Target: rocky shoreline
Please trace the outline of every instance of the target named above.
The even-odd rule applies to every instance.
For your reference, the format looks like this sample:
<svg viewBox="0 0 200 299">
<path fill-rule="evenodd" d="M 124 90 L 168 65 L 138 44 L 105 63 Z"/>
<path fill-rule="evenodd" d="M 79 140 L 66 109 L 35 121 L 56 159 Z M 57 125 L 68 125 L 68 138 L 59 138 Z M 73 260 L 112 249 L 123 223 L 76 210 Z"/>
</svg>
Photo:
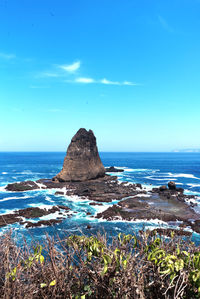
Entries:
<svg viewBox="0 0 200 299">
<path fill-rule="evenodd" d="M 62 170 L 52 179 L 42 179 L 35 181 L 27 181 L 9 184 L 5 187 L 7 191 L 21 192 L 25 191 L 45 189 L 56 189 L 55 196 L 78 196 L 79 198 L 88 199 L 91 205 L 103 205 L 103 203 L 112 203 L 113 200 L 118 204 L 113 204 L 104 211 L 96 215 L 96 219 L 104 219 L 108 221 L 119 220 L 123 221 L 146 220 L 156 219 L 164 221 L 168 223 L 172 222 L 176 224 L 177 220 L 182 227 L 190 226 L 194 231 L 200 233 L 200 215 L 193 209 L 195 204 L 191 201 L 195 196 L 185 195 L 183 188 L 177 188 L 174 182 L 169 182 L 167 186 L 162 186 L 158 188 L 152 188 L 149 192 L 139 184 L 134 184 L 126 182 L 119 182 L 116 176 L 107 175 L 106 172 L 122 172 L 125 170 L 116 168 L 112 166 L 108 168 L 104 168 L 99 155 L 95 137 L 92 131 L 81 128 L 73 137 L 67 151 Z M 30 208 L 17 211 L 11 214 L 1 215 L 0 220 L 0 226 L 19 222 L 27 227 L 31 227 L 43 225 L 52 225 L 60 222 L 68 216 L 69 208 L 64 206 L 54 206 L 50 209 Z M 57 219 L 44 220 L 40 220 L 32 222 L 28 219 L 37 219 L 43 216 L 52 214 L 59 213 Z M 89 212 L 87 215 L 93 217 Z"/>
<path fill-rule="evenodd" d="M 82 199 L 87 199 L 91 201 L 90 205 L 101 205 L 106 202 L 118 201 L 118 203 L 109 207 L 103 212 L 96 215 L 96 219 L 104 219 L 108 221 L 120 220 L 123 221 L 145 220 L 158 219 L 170 223 L 179 221 L 180 227 L 190 227 L 195 231 L 200 233 L 200 215 L 195 212 L 193 208 L 193 201 L 190 205 L 187 203 L 195 197 L 192 195 L 185 195 L 183 188 L 177 188 L 174 182 L 169 182 L 168 186 L 162 186 L 158 188 L 153 188 L 148 191 L 139 184 L 133 184 L 125 182 L 119 182 L 116 176 L 105 175 L 105 176 L 97 179 L 80 182 L 60 182 L 47 179 L 41 179 L 37 181 L 28 181 L 6 185 L 6 191 L 20 192 L 24 191 L 46 189 L 55 189 L 55 196 L 69 196 L 76 195 Z M 13 223 L 18 222 L 27 226 L 25 227 L 32 227 L 42 225 L 50 225 L 58 223 L 54 219 L 41 223 L 39 222 L 21 221 L 19 216 L 26 218 L 35 218 L 29 216 L 31 209 L 33 214 L 37 212 L 41 214 L 41 216 L 58 212 L 60 212 L 61 219 L 56 219 L 60 222 L 68 216 L 65 215 L 67 207 L 64 208 L 55 206 L 48 210 L 42 209 L 36 211 L 37 208 L 31 208 L 18 211 L 13 214 L 3 215 L 4 220 L 1 220 L 0 227 L 7 223 Z"/>
</svg>

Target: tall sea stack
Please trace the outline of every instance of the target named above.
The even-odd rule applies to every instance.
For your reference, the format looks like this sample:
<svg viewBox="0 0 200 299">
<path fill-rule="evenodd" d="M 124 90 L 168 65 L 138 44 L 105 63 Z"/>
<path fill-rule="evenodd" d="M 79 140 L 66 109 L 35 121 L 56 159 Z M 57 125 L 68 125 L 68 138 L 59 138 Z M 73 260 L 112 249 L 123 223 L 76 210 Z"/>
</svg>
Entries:
<svg viewBox="0 0 200 299">
<path fill-rule="evenodd" d="M 60 173 L 57 174 L 52 180 L 63 182 L 61 181 L 84 181 L 101 177 L 105 176 L 105 169 L 100 159 L 96 143 L 96 139 L 92 131 L 92 130 L 87 131 L 86 129 L 82 128 L 77 132 L 72 139 L 70 144 L 67 150 L 67 153 L 65 157 L 63 167 Z"/>
</svg>

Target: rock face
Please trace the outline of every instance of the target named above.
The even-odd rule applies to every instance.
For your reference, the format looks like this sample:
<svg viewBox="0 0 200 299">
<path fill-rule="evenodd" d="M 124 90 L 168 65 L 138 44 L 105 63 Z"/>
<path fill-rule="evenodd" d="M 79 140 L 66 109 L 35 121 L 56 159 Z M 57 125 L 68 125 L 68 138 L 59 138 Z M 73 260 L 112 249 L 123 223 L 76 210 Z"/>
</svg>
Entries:
<svg viewBox="0 0 200 299">
<path fill-rule="evenodd" d="M 67 150 L 67 154 L 64 160 L 63 168 L 62 168 L 61 172 L 54 177 L 53 180 L 61 182 L 68 182 L 66 181 L 76 182 L 85 181 L 105 176 L 105 169 L 103 165 L 99 156 L 97 147 L 96 142 L 96 138 L 91 130 L 87 131 L 86 129 L 82 128 L 78 130 L 78 131 L 72 139 L 70 144 Z"/>
</svg>

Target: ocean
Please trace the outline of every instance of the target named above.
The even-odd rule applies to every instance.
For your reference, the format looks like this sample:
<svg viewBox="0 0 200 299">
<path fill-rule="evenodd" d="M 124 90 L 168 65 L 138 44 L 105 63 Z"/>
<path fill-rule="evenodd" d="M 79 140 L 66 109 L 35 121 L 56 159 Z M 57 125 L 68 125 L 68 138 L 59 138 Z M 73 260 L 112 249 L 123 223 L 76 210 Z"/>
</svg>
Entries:
<svg viewBox="0 0 200 299">
<path fill-rule="evenodd" d="M 56 205 L 67 205 L 71 210 L 67 217 L 63 222 L 51 227 L 46 226 L 26 229 L 23 225 L 15 224 L 4 227 L 0 229 L 1 234 L 10 229 L 17 235 L 19 242 L 25 237 L 27 241 L 32 240 L 40 240 L 46 237 L 46 234 L 53 236 L 59 235 L 62 239 L 66 234 L 95 234 L 98 232 L 105 232 L 109 238 L 121 232 L 126 233 L 134 233 L 142 229 L 152 229 L 158 227 L 170 227 L 162 221 L 142 221 L 138 220 L 133 222 L 111 221 L 111 222 L 91 217 L 107 208 L 116 202 L 114 199 L 112 203 L 105 203 L 101 206 L 93 206 L 89 205 L 90 201 L 73 196 L 54 196 L 56 189 L 21 192 L 7 192 L 4 188 L 7 184 L 27 180 L 36 180 L 42 178 L 52 178 L 61 170 L 65 154 L 64 152 L 0 152 L 0 215 L 11 213 L 16 210 L 31 207 L 49 208 Z M 125 169 L 123 173 L 113 174 L 118 176 L 119 181 L 125 181 L 135 183 L 140 183 L 148 189 L 154 187 L 167 184 L 171 180 L 175 181 L 178 187 L 184 188 L 186 194 L 192 194 L 197 196 L 196 202 L 198 205 L 195 209 L 200 213 L 200 153 L 133 153 L 101 152 L 100 156 L 105 167 L 114 166 Z M 37 219 L 33 219 L 32 222 L 40 220 L 47 220 L 60 216 L 56 214 L 51 214 Z M 200 235 L 193 232 L 192 239 L 196 244 L 200 244 Z M 88 224 L 92 227 L 89 231 L 87 228 Z M 86 214 L 90 212 L 91 216 Z"/>
</svg>

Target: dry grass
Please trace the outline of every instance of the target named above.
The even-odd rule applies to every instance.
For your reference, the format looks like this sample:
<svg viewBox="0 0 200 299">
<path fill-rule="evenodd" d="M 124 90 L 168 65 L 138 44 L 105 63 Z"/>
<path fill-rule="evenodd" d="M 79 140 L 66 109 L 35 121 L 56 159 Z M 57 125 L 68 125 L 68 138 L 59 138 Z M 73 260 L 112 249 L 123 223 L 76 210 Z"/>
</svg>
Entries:
<svg viewBox="0 0 200 299">
<path fill-rule="evenodd" d="M 0 298 L 4 299 L 61 298 L 81 299 L 88 298 L 117 298 L 121 299 L 132 298 L 137 299 L 150 298 L 154 299 L 159 298 L 173 299 L 184 298 L 199 298 L 198 287 L 200 287 L 200 252 L 199 247 L 195 247 L 189 240 L 185 241 L 173 234 L 170 239 L 161 238 L 157 235 L 142 231 L 137 239 L 133 236 L 119 235 L 118 238 L 114 238 L 112 244 L 107 245 L 106 237 L 101 235 L 96 237 L 74 236 L 61 240 L 55 241 L 47 235 L 45 244 L 30 248 L 24 241 L 22 248 L 16 245 L 10 232 L 0 237 Z"/>
</svg>

